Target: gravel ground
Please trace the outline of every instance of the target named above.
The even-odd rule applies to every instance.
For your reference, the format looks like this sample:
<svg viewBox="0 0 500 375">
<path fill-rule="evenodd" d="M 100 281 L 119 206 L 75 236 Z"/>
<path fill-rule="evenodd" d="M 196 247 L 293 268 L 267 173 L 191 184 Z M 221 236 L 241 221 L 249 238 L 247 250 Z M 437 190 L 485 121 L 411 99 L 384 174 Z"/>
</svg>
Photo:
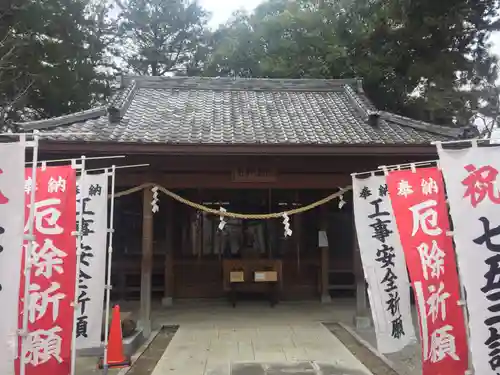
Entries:
<svg viewBox="0 0 500 375">
<path fill-rule="evenodd" d="M 389 354 L 385 354 L 385 356 L 389 361 L 393 363 L 395 368 L 400 375 L 422 375 L 421 350 L 419 339 L 419 331 L 416 311 L 413 311 L 413 319 L 415 332 L 418 341 L 414 344 L 406 346 L 401 352 Z M 368 330 L 356 330 L 356 333 L 376 349 L 377 348 L 375 334 L 373 327 Z"/>
</svg>

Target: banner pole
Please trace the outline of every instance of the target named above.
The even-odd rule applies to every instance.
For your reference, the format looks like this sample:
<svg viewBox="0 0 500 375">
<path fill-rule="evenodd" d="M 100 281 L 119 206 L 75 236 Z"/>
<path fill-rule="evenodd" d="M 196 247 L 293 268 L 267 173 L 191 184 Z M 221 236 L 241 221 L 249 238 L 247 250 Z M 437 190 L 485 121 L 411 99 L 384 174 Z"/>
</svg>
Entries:
<svg viewBox="0 0 500 375">
<path fill-rule="evenodd" d="M 409 169 L 413 166 L 415 167 L 419 167 L 432 166 L 432 164 L 438 164 L 440 160 L 436 159 L 435 160 L 431 160 L 415 162 L 399 164 L 389 165 L 382 165 L 377 167 L 379 169 L 366 171 L 358 172 L 351 173 L 351 176 L 359 176 L 366 175 L 366 177 L 371 174 L 379 172 L 381 173 L 386 171 L 392 171 L 404 169 Z"/>
<path fill-rule="evenodd" d="M 460 277 L 459 278 L 460 287 L 461 295 L 461 299 L 459 303 L 462 307 L 463 311 L 464 321 L 466 333 L 467 346 L 470 348 L 470 331 L 468 315 L 468 311 L 465 294 L 465 288 L 462 281 Z M 465 372 L 464 375 L 471 375 L 474 373 L 471 366 L 472 361 L 471 360 L 470 349 L 469 348 L 468 354 L 468 368 Z"/>
<path fill-rule="evenodd" d="M 60 159 L 42 160 L 38 161 L 39 164 L 43 164 L 56 163 L 70 162 L 74 163 L 77 160 L 81 160 L 81 158 L 70 158 L 66 159 Z M 85 160 L 102 160 L 113 159 L 124 158 L 127 156 L 122 155 L 119 155 L 115 156 L 108 156 L 90 157 L 86 157 Z M 30 163 L 25 163 L 28 164 L 32 164 Z"/>
<path fill-rule="evenodd" d="M 70 374 L 75 375 L 76 367 L 76 352 L 77 318 L 77 312 L 79 308 L 78 300 L 79 286 L 79 278 L 81 262 L 80 262 L 82 239 L 82 232 L 84 208 L 84 201 L 87 191 L 85 181 L 85 177 L 86 173 L 85 168 L 85 163 L 86 157 L 81 155 L 80 163 L 78 165 L 75 159 L 71 162 L 73 166 L 80 169 L 80 179 L 79 183 L 80 193 L 80 208 L 78 214 L 78 226 L 74 235 L 77 236 L 76 247 L 76 269 L 75 292 L 73 304 L 73 324 L 71 346 L 71 369 Z"/>
<path fill-rule="evenodd" d="M 471 375 L 474 373 L 471 366 L 472 360 L 471 362 L 470 339 L 470 331 L 468 313 L 468 308 L 466 298 L 466 293 L 465 289 L 461 275 L 459 262 L 457 256 L 456 256 L 454 235 L 453 231 L 448 231 L 447 235 L 451 236 L 453 240 L 454 253 L 454 257 L 457 265 L 460 291 L 460 300 L 456 303 L 462 307 L 465 328 L 468 351 L 468 369 L 466 370 L 464 375 Z M 450 223 L 452 223 L 451 214 L 450 216 Z"/>
<path fill-rule="evenodd" d="M 112 165 L 111 171 L 110 214 L 108 233 L 108 250 L 107 265 L 106 284 L 105 289 L 106 293 L 105 312 L 105 321 L 104 342 L 103 371 L 104 375 L 107 375 L 108 371 L 108 366 L 107 362 L 108 356 L 108 340 L 109 322 L 110 300 L 110 295 L 112 287 L 111 282 L 112 259 L 113 247 L 114 221 L 114 210 L 115 188 L 115 178 L 116 166 Z M 109 173 L 108 169 L 105 173 Z"/>
<path fill-rule="evenodd" d="M 37 185 L 37 166 L 38 162 L 39 140 L 38 131 L 33 131 L 33 147 L 31 179 L 32 179 L 32 185 L 30 195 L 30 201 L 28 221 L 28 232 L 25 238 L 27 241 L 27 245 L 25 251 L 25 265 L 24 269 L 25 277 L 23 297 L 23 307 L 22 326 L 20 334 L 21 336 L 21 355 L 19 359 L 20 363 L 20 375 L 25 375 L 26 371 L 24 360 L 26 356 L 26 347 L 28 335 L 28 321 L 30 298 L 29 290 L 31 279 L 31 256 L 36 238 L 34 234 L 35 204 L 35 200 Z"/>
<path fill-rule="evenodd" d="M 125 165 L 115 166 L 115 170 L 122 169 L 135 168 L 142 167 L 146 167 L 151 165 L 149 164 L 134 164 L 130 165 Z M 87 172 L 94 172 L 101 171 L 105 171 L 110 169 L 109 165 L 108 167 L 99 168 L 91 169 L 87 169 Z"/>
</svg>

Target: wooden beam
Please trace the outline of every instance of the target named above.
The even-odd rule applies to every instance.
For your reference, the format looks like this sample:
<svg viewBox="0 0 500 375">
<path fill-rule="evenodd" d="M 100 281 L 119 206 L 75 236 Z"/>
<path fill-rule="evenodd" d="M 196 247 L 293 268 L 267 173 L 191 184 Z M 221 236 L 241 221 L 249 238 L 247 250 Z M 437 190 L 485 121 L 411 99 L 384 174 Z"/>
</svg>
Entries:
<svg viewBox="0 0 500 375">
<path fill-rule="evenodd" d="M 367 294 L 366 283 L 364 273 L 361 261 L 360 251 L 358 242 L 357 235 L 355 228 L 354 229 L 354 246 L 353 250 L 354 254 L 354 271 L 356 286 L 356 312 L 354 320 L 355 327 L 359 329 L 364 329 L 370 326 L 370 318 L 368 314 L 367 298 Z M 353 225 L 355 225 L 354 222 L 353 218 Z"/>
<path fill-rule="evenodd" d="M 295 216 L 292 222 L 294 227 L 293 232 L 293 237 L 296 255 L 297 265 L 297 271 L 300 275 L 301 267 L 301 259 L 302 255 L 301 252 L 302 244 L 302 240 L 303 220 L 303 215 L 295 215 Z M 295 201 L 299 202 L 300 200 L 299 192 L 297 190 L 295 193 Z"/>
<path fill-rule="evenodd" d="M 171 306 L 173 301 L 174 272 L 173 261 L 174 261 L 173 252 L 173 243 L 174 225 L 173 227 L 174 214 L 173 209 L 174 209 L 172 200 L 166 200 L 163 206 L 166 212 L 166 229 L 165 258 L 165 262 L 164 266 L 165 270 L 164 279 L 164 295 L 162 301 L 162 306 Z"/>
<path fill-rule="evenodd" d="M 151 166 L 143 168 L 161 172 L 176 173 L 197 172 L 201 171 L 210 172 L 220 172 L 235 171 L 242 168 L 257 168 L 272 169 L 288 173 L 342 173 L 349 174 L 355 171 L 361 171 L 371 169 L 375 169 L 380 165 L 389 165 L 406 162 L 406 157 L 395 158 L 359 157 L 324 157 L 314 156 L 308 157 L 292 156 L 284 157 L 263 155 L 248 157 L 237 156 L 230 158 L 223 156 L 207 156 L 203 157 L 197 156 L 153 156 L 141 157 L 132 155 L 127 157 L 126 162 L 130 164 L 138 164 L 147 163 Z M 96 160 L 95 163 L 101 163 L 103 167 L 110 163 L 106 160 Z M 408 162 L 414 162 L 419 160 L 411 157 Z"/>
<path fill-rule="evenodd" d="M 124 187 L 133 187 L 148 182 L 157 184 L 169 189 L 193 188 L 206 189 L 214 188 L 227 189 L 270 189 L 333 189 L 351 184 L 351 176 L 346 174 L 278 174 L 276 181 L 257 183 L 234 182 L 231 177 L 231 172 L 221 173 L 209 173 L 205 172 L 191 173 L 183 173 L 161 174 L 151 173 L 144 174 L 139 173 L 126 173 L 117 174 L 117 185 Z"/>
<path fill-rule="evenodd" d="M 100 154 L 153 155 L 183 156 L 187 155 L 208 156 L 216 155 L 239 156 L 273 155 L 280 156 L 294 156 L 298 155 L 305 156 L 371 156 L 375 155 L 386 156 L 418 155 L 437 158 L 436 148 L 429 143 L 412 145 L 413 144 L 359 144 L 355 145 L 343 144 L 215 144 L 201 144 L 197 143 L 185 144 L 143 143 L 136 142 L 132 143 L 108 141 L 110 142 L 52 141 L 41 140 L 40 145 L 41 152 L 61 153 Z"/>
<path fill-rule="evenodd" d="M 321 257 L 321 303 L 327 303 L 331 302 L 331 298 L 329 288 L 329 270 L 330 266 L 329 245 L 320 247 Z M 320 231 L 324 231 L 328 237 L 328 224 L 327 209 L 325 205 L 320 207 Z M 331 243 L 328 240 L 328 245 Z"/>
<path fill-rule="evenodd" d="M 150 188 L 143 190 L 143 216 L 142 239 L 142 252 L 141 275 L 140 306 L 140 320 L 143 331 L 143 335 L 147 338 L 151 333 L 151 309 L 152 287 L 152 272 L 153 250 L 153 214 L 151 208 L 151 202 L 153 198 L 153 194 Z"/>
</svg>

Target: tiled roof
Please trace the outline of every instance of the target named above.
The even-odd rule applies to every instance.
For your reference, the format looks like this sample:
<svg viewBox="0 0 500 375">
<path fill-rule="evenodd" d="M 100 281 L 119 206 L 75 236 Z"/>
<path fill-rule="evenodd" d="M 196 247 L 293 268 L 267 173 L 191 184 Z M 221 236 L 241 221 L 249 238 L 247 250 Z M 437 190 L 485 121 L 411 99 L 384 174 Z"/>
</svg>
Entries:
<svg viewBox="0 0 500 375">
<path fill-rule="evenodd" d="M 441 127 L 376 110 L 364 95 L 360 80 L 307 80 L 191 78 L 141 77 L 125 77 L 122 81 L 122 88 L 113 97 L 108 106 L 56 118 L 19 124 L 24 130 L 38 129 L 42 132 L 68 133 L 47 138 L 53 140 L 107 142 L 191 144 L 398 144 L 428 144 L 432 141 L 447 140 L 460 137 L 461 130 Z M 378 120 L 376 126 L 368 120 L 369 116 Z M 77 135 L 69 133 L 91 133 Z"/>
</svg>

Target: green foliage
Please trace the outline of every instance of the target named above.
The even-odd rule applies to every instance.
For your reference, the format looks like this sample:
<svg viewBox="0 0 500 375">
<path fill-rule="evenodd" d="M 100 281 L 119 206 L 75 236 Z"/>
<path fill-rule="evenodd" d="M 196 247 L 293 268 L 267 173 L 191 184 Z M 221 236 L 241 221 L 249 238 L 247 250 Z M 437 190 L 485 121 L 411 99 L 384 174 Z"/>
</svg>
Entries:
<svg viewBox="0 0 500 375">
<path fill-rule="evenodd" d="M 121 4 L 120 23 L 120 38 L 124 45 L 125 49 L 124 57 L 128 68 L 137 74 L 158 76 L 177 71 L 194 75 L 200 72 L 208 52 L 209 33 L 206 29 L 207 13 L 195 2 L 183 0 L 129 0 Z"/>
<path fill-rule="evenodd" d="M 0 92 L 2 93 L 0 107 L 4 109 L 0 121 L 19 120 L 27 118 L 42 118 L 61 115 L 86 109 L 105 98 L 109 91 L 106 71 L 102 68 L 108 42 L 104 34 L 111 31 L 106 16 L 108 8 L 100 3 L 95 5 L 89 1 L 79 0 L 17 0 L 8 4 L 0 10 L 0 42 Z"/>
</svg>

